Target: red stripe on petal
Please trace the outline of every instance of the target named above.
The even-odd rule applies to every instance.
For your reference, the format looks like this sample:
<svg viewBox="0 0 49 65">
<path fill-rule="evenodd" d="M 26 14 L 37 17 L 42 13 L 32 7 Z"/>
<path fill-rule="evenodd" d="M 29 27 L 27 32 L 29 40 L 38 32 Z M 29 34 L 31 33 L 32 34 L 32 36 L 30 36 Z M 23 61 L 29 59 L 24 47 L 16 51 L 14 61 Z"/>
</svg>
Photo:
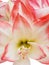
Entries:
<svg viewBox="0 0 49 65">
<path fill-rule="evenodd" d="M 25 15 L 27 15 L 25 16 L 31 19 L 31 20 L 36 19 L 35 12 L 33 8 L 31 12 L 31 8 L 28 7 L 29 4 L 25 6 L 21 1 L 22 10 L 24 14 Z"/>
<path fill-rule="evenodd" d="M 0 21 L 0 27 L 6 28 L 6 26 L 10 27 L 10 24 L 6 22 L 2 21 Z"/>
<path fill-rule="evenodd" d="M 2 55 L 1 59 L 4 60 L 4 58 L 7 52 L 8 44 L 7 44 L 4 51 L 3 55 Z"/>
<path fill-rule="evenodd" d="M 46 33 L 49 40 L 49 25 L 46 29 Z"/>
<path fill-rule="evenodd" d="M 37 59 L 35 60 L 39 60 L 42 59 L 46 57 L 46 55 L 43 49 L 39 46 L 39 49 L 42 51 L 43 55 L 44 56 L 41 56 Z"/>
<path fill-rule="evenodd" d="M 4 57 L 5 58 L 2 60 L 13 62 L 16 60 L 10 59 L 8 57 Z"/>
<path fill-rule="evenodd" d="M 8 43 L 5 48 L 4 52 L 1 58 L 1 60 L 6 61 L 14 62 L 16 60 L 12 60 L 7 57 L 6 56 L 8 49 Z"/>
<path fill-rule="evenodd" d="M 37 19 L 37 20 L 34 21 L 35 25 L 42 26 L 49 22 L 49 14 L 45 16 Z"/>
<path fill-rule="evenodd" d="M 42 63 L 46 65 L 48 64 L 49 65 L 49 57 L 44 57 L 46 58 L 42 59 L 42 61 L 39 61 Z"/>
<path fill-rule="evenodd" d="M 6 21 L 0 21 L 0 29 L 7 31 L 8 30 L 9 31 L 10 30 L 11 32 L 12 26 L 12 25 Z"/>
<path fill-rule="evenodd" d="M 20 28 L 18 27 L 22 24 L 21 23 L 25 26 L 29 28 L 30 28 L 30 24 L 29 24 L 27 20 L 26 22 L 26 19 L 20 15 L 18 14 L 13 25 L 13 30 L 18 29 L 16 28 Z"/>
<path fill-rule="evenodd" d="M 25 15 L 27 19 L 28 17 L 31 21 L 32 20 L 36 18 L 34 9 L 30 7 L 29 3 L 28 2 L 24 3 L 23 1 L 16 1 L 13 8 L 12 13 L 12 18 L 14 21 L 16 17 L 19 13 L 21 15 L 21 13 L 22 13 L 22 17 L 23 15 L 25 18 Z M 21 12 L 20 13 L 20 8 L 18 7 L 21 7 L 22 12 Z M 19 6 L 19 4 L 20 4 L 20 5 Z"/>
<path fill-rule="evenodd" d="M 20 19 L 25 26 L 30 28 L 30 26 L 28 22 L 27 20 L 26 22 L 26 19 L 24 17 L 20 16 L 21 19 Z"/>
<path fill-rule="evenodd" d="M 30 1 L 33 5 L 34 3 L 34 6 L 40 7 L 40 6 L 37 0 L 29 0 L 29 3 Z"/>
<path fill-rule="evenodd" d="M 49 7 L 49 1 L 47 0 L 46 0 L 48 5 Z"/>
</svg>

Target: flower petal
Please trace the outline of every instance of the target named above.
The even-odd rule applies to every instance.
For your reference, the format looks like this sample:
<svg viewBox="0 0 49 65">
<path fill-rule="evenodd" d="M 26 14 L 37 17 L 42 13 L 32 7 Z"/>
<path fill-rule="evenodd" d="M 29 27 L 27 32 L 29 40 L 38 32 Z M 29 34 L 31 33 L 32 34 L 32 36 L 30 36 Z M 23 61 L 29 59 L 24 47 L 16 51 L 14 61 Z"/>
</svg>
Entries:
<svg viewBox="0 0 49 65">
<path fill-rule="evenodd" d="M 9 40 L 8 36 L 1 32 L 0 33 L 0 63 L 6 61 L 2 59 L 2 57 L 4 54 L 6 45 L 8 44 Z"/>
<path fill-rule="evenodd" d="M 5 49 L 6 46 L 10 40 L 9 34 L 12 32 L 9 32 L 9 29 L 11 31 L 10 27 L 11 29 L 10 25 L 5 22 L 0 22 L 0 47 L 1 45 L 0 50 L 0 57 L 3 56 Z M 6 61 L 2 59 L 1 60 L 0 62 Z"/>
<path fill-rule="evenodd" d="M 40 61 L 40 62 L 47 65 L 48 63 L 49 65 L 49 56 L 46 57 L 42 59 L 38 61 Z"/>
<path fill-rule="evenodd" d="M 49 21 L 49 14 L 45 16 L 40 18 L 36 18 L 38 19 L 33 22 L 38 26 L 42 26 L 48 23 Z"/>
<path fill-rule="evenodd" d="M 26 6 L 26 4 L 28 0 L 27 1 L 25 0 L 17 0 L 14 5 L 12 12 L 12 20 L 16 21 L 15 20 L 18 14 L 20 15 L 29 21 L 32 22 L 33 18 L 35 18 L 34 11 L 34 9 L 32 13 L 31 11 L 28 5 L 30 4 L 27 4 Z M 25 3 L 25 4 L 24 5 L 24 3 Z M 28 16 L 28 14 L 29 14 L 29 15 Z"/>
<path fill-rule="evenodd" d="M 40 18 L 45 16 L 49 14 L 49 7 L 44 7 L 46 8 L 37 9 L 36 12 L 38 16 L 36 17 Z M 43 12 L 44 12 L 44 13 L 43 14 Z"/>
<path fill-rule="evenodd" d="M 0 2 L 0 20 L 3 21 L 9 21 L 10 13 L 9 7 L 8 3 L 2 2 Z"/>
<path fill-rule="evenodd" d="M 5 50 L 7 45 L 1 44 L 0 42 L 0 63 L 1 63 L 5 61 L 7 61 L 2 59 L 2 58 L 4 55 L 5 53 L 6 55 Z"/>
<path fill-rule="evenodd" d="M 47 45 L 48 44 L 44 45 L 41 45 L 41 47 L 42 47 L 44 52 L 46 55 L 47 56 L 39 60 L 41 63 L 45 64 L 49 64 L 49 44 Z"/>
<path fill-rule="evenodd" d="M 29 59 L 18 59 L 20 60 L 16 60 L 13 65 L 30 65 L 30 63 Z"/>
<path fill-rule="evenodd" d="M 44 58 L 46 55 L 43 50 L 38 44 L 34 43 L 33 44 L 32 42 L 28 44 L 32 44 L 32 49 L 30 54 L 29 55 L 30 57 L 37 60 L 40 59 Z"/>
<path fill-rule="evenodd" d="M 16 49 L 16 45 L 14 43 L 16 42 L 12 41 L 8 44 L 7 50 L 6 48 L 7 51 L 4 57 L 2 58 L 3 60 L 14 61 L 17 59 L 18 59 L 17 50 Z M 12 45 L 11 46 L 11 44 L 12 44 Z"/>
<path fill-rule="evenodd" d="M 46 29 L 46 33 L 49 40 L 49 24 Z"/>
<path fill-rule="evenodd" d="M 2 56 L 4 52 L 5 47 L 4 47 L 0 45 L 0 63 L 4 61 L 4 60 L 1 59 Z"/>
<path fill-rule="evenodd" d="M 11 23 L 5 22 L 7 21 L 0 21 L 0 31 L 8 35 L 10 34 L 12 30 L 12 27 Z"/>
<path fill-rule="evenodd" d="M 32 9 L 33 8 L 36 10 L 34 11 L 38 11 L 37 14 L 41 14 L 39 16 L 40 18 L 41 15 L 44 16 L 48 14 L 49 12 L 48 13 L 49 8 L 49 4 L 48 0 L 37 0 L 39 1 L 35 0 L 29 0 L 29 3 Z M 47 9 L 47 10 L 46 11 L 46 9 Z M 43 12 L 44 10 L 44 13 Z M 42 13 L 43 13 L 43 14 L 42 14 Z M 38 17 L 38 16 L 37 16 L 37 17 Z"/>
<path fill-rule="evenodd" d="M 8 36 L 1 32 L 0 33 L 0 45 L 3 45 L 4 46 L 8 44 L 9 38 Z"/>
<path fill-rule="evenodd" d="M 34 22 L 35 24 L 39 26 L 41 26 L 47 23 L 48 23 L 49 19 L 49 4 L 48 0 L 37 0 L 39 1 L 35 0 L 36 1 L 32 0 L 33 1 L 29 0 L 29 3 L 32 9 L 34 8 L 37 21 L 36 19 Z"/>
<path fill-rule="evenodd" d="M 34 35 L 36 38 L 35 37 L 36 41 L 34 41 L 40 44 L 48 44 L 49 42 L 49 40 L 46 32 L 48 32 L 46 30 L 49 25 L 49 23 L 48 23 L 44 25 L 43 26 L 38 28 L 37 31 L 34 32 Z M 41 33 L 42 33 L 42 34 L 41 35 Z"/>
</svg>

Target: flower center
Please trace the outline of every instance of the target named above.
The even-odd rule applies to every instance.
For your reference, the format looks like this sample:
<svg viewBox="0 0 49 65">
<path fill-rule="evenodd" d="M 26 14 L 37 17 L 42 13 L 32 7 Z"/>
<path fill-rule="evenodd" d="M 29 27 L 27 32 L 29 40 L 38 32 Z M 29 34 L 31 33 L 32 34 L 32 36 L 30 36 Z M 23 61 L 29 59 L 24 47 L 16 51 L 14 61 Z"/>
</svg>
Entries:
<svg viewBox="0 0 49 65">
<path fill-rule="evenodd" d="M 26 57 L 28 57 L 26 56 L 30 53 L 31 49 L 31 46 L 28 42 L 27 40 L 23 41 L 20 41 L 17 46 L 19 49 L 18 53 L 20 57 L 20 58 L 24 59 Z"/>
<path fill-rule="evenodd" d="M 17 46 L 17 47 L 21 47 L 24 46 L 25 48 L 29 48 L 30 47 L 30 43 L 29 45 L 27 40 L 25 41 L 20 41 Z"/>
</svg>

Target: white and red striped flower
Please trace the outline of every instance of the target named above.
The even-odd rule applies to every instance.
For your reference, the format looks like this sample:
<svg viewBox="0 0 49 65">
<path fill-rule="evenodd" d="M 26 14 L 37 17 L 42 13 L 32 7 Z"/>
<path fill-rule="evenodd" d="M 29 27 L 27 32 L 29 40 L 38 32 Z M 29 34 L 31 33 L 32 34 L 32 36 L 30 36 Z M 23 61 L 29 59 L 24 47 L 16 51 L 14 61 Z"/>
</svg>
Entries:
<svg viewBox="0 0 49 65">
<path fill-rule="evenodd" d="M 44 64 L 49 64 L 49 5 L 48 0 L 47 1 L 45 0 L 37 0 L 39 1 L 33 0 L 26 0 L 28 1 L 24 0 L 12 0 L 11 2 L 9 1 L 8 3 L 4 3 L 0 2 L 1 6 L 0 4 L 1 8 L 0 6 L 0 62 L 9 61 L 15 62 L 14 65 L 30 65 L 29 57 L 30 58 L 31 58 L 39 61 Z M 3 10 L 1 13 L 2 8 Z M 10 5 L 11 3 L 11 7 Z"/>
</svg>

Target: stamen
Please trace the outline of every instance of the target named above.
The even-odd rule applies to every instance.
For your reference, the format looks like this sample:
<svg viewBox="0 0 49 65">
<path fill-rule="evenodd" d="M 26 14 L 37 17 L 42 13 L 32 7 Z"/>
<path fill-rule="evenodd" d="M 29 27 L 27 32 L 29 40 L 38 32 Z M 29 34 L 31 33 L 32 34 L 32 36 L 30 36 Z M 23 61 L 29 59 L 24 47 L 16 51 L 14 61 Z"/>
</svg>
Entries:
<svg viewBox="0 0 49 65">
<path fill-rule="evenodd" d="M 29 53 L 29 49 L 28 49 L 24 47 L 23 46 L 20 50 L 19 54 L 20 58 L 25 59 L 28 53 Z"/>
</svg>

